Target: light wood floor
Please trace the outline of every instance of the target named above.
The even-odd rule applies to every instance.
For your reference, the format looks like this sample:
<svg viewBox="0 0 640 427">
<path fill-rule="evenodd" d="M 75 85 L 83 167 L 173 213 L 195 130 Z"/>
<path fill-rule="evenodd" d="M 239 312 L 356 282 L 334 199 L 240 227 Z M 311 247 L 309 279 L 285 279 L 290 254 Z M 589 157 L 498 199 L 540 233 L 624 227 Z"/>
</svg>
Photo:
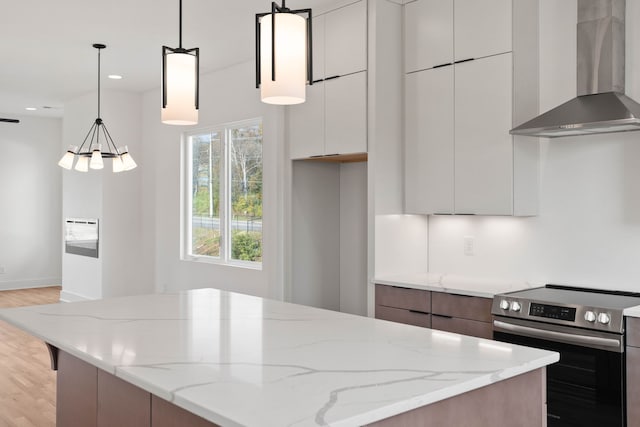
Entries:
<svg viewBox="0 0 640 427">
<path fill-rule="evenodd" d="M 56 373 L 51 370 L 48 352 L 43 342 L 0 320 L 0 426 L 38 427 L 55 426 L 55 401 Z M 9 291 L 0 291 L 0 308 L 58 303 L 61 287 L 44 288 Z"/>
</svg>

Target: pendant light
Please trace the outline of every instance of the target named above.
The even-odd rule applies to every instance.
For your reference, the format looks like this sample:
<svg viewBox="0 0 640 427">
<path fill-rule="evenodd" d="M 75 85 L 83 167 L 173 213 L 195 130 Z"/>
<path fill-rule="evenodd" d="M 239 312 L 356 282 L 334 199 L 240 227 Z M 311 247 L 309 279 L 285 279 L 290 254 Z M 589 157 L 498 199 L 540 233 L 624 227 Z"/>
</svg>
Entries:
<svg viewBox="0 0 640 427">
<path fill-rule="evenodd" d="M 162 123 L 174 125 L 192 125 L 198 123 L 199 96 L 199 48 L 186 49 L 182 48 L 182 0 L 179 0 L 179 48 L 162 47 L 162 106 L 161 119 Z"/>
<path fill-rule="evenodd" d="M 266 103 L 281 105 L 291 105 L 305 102 L 305 85 L 313 83 L 312 72 L 312 9 L 289 10 L 286 6 L 286 0 L 282 0 L 282 7 L 273 1 L 271 12 L 256 14 L 256 88 L 261 88 L 261 100 Z"/>
<path fill-rule="evenodd" d="M 81 172 L 86 172 L 90 169 L 104 169 L 104 164 L 103 159 L 108 158 L 112 159 L 112 169 L 114 173 L 134 169 L 137 165 L 130 155 L 126 146 L 117 149 L 103 121 L 100 116 L 101 85 L 100 84 L 100 51 L 107 46 L 103 44 L 92 44 L 98 51 L 98 94 L 97 117 L 91 127 L 80 147 L 76 146 L 71 146 L 58 163 L 59 166 L 69 170 L 72 168 L 74 160 L 78 158 L 74 170 Z"/>
</svg>

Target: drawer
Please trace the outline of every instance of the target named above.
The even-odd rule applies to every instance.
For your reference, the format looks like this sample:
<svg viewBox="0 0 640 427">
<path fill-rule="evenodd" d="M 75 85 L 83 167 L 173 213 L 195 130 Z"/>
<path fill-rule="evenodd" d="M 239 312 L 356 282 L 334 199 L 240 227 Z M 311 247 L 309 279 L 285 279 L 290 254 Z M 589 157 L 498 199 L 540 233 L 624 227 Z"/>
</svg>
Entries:
<svg viewBox="0 0 640 427">
<path fill-rule="evenodd" d="M 375 317 L 379 319 L 392 321 L 394 322 L 429 328 L 431 325 L 431 315 L 427 313 L 412 311 L 409 310 L 377 305 L 375 309 Z"/>
<path fill-rule="evenodd" d="M 488 298 L 476 297 L 450 294 L 439 292 L 432 292 L 432 313 L 458 318 L 487 322 L 491 322 L 491 311 L 492 299 Z"/>
<path fill-rule="evenodd" d="M 627 345 L 634 347 L 640 347 L 640 318 L 630 317 L 626 317 L 626 327 Z"/>
<path fill-rule="evenodd" d="M 432 315 L 431 324 L 433 329 L 434 329 L 482 338 L 491 339 L 493 338 L 493 330 L 492 323 L 456 318 L 442 316 L 436 315 Z"/>
<path fill-rule="evenodd" d="M 428 313 L 431 313 L 431 292 L 423 290 L 397 287 L 384 285 L 376 285 L 375 294 L 375 305 L 382 306 L 400 308 Z"/>
</svg>

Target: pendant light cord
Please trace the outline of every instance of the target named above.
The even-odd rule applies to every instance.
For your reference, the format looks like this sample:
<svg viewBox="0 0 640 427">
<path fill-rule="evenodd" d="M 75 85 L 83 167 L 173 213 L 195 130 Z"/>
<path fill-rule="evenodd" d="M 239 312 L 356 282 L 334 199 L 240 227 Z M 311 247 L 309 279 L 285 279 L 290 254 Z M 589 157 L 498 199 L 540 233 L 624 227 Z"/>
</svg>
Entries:
<svg viewBox="0 0 640 427">
<path fill-rule="evenodd" d="M 179 48 L 182 49 L 182 0 L 179 0 Z"/>
<path fill-rule="evenodd" d="M 100 98 L 101 94 L 100 75 L 100 68 L 101 70 L 100 63 L 100 54 L 101 48 L 98 48 L 98 95 L 97 100 L 98 98 L 98 109 L 97 107 L 98 114 L 98 118 L 100 118 L 101 117 L 100 112 Z"/>
</svg>

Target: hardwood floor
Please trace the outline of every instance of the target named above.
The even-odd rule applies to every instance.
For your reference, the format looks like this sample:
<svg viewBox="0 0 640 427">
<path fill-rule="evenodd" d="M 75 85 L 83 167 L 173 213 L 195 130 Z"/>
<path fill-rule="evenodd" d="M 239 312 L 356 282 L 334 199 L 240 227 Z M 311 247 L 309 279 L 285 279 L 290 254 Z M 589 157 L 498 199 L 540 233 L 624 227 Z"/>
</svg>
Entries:
<svg viewBox="0 0 640 427">
<path fill-rule="evenodd" d="M 0 426 L 35 427 L 55 426 L 56 412 L 55 390 L 56 386 L 56 373 L 51 370 L 48 352 L 43 342 L 0 320 Z M 56 303 L 59 301 L 61 287 L 49 287 L 23 290 L 0 291 L 0 308 Z"/>
</svg>

